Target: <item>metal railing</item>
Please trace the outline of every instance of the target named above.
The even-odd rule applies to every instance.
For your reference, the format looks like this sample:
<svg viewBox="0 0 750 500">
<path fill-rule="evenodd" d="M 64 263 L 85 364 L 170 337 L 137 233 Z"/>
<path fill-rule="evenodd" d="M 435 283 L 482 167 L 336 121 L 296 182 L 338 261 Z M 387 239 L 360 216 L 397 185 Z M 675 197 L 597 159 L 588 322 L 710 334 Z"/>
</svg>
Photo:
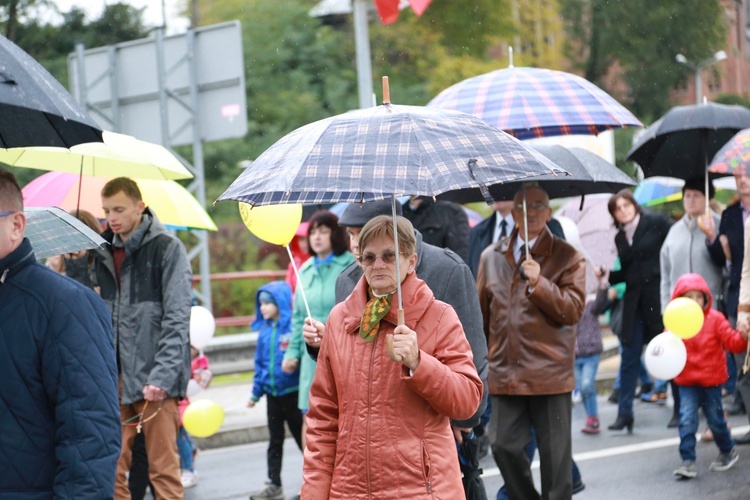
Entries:
<svg viewBox="0 0 750 500">
<path fill-rule="evenodd" d="M 210 279 L 212 283 L 215 281 L 228 281 L 240 279 L 264 279 L 270 281 L 286 278 L 286 270 L 280 270 L 276 271 L 270 270 L 257 270 L 253 271 L 247 271 L 231 272 L 210 274 Z M 246 316 L 240 316 L 222 317 L 216 318 L 216 326 L 221 327 L 244 326 L 248 325 L 255 319 L 255 315 L 250 315 Z M 201 276 L 193 275 L 193 283 L 201 282 Z"/>
</svg>

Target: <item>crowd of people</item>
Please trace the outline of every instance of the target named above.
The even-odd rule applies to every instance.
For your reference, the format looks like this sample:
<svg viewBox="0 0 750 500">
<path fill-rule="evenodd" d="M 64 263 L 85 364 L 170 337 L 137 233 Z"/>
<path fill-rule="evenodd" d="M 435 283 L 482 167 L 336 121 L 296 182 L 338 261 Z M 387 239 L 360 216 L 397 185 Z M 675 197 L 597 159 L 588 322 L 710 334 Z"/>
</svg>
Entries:
<svg viewBox="0 0 750 500">
<path fill-rule="evenodd" d="M 741 411 L 750 398 L 750 380 L 743 369 L 750 325 L 750 258 L 745 259 L 745 221 L 750 211 L 750 178 L 736 175 L 739 199 L 720 215 L 708 213 L 704 180 L 687 180 L 683 189 L 684 216 L 678 222 L 641 208 L 628 189 L 611 196 L 608 208 L 616 228 L 617 261 L 596 266 L 596 290 L 586 296 L 587 255 L 568 241 L 553 217 L 548 194 L 538 185 L 527 182 L 512 201 L 496 202 L 492 215 L 470 230 L 462 208 L 447 202 L 412 198 L 393 215 L 390 201 L 348 205 L 340 218 L 325 209 L 314 213 L 297 236 L 299 274 L 262 286 L 255 295 L 257 343 L 253 387 L 246 406 L 253 408 L 265 395 L 269 435 L 266 487 L 251 494 L 250 499 L 285 499 L 281 476 L 285 424 L 304 456 L 302 498 L 394 497 L 487 498 L 477 459 L 489 447 L 505 482 L 497 498 L 569 498 L 585 487 L 572 456 L 572 393 L 579 391 L 586 417 L 580 430 L 590 436 L 602 432 L 594 383 L 602 347 L 601 316 L 608 310 L 621 346 L 617 418 L 607 429 L 632 432 L 636 423 L 633 402 L 641 372 L 643 347 L 664 329 L 661 316 L 669 300 L 684 296 L 699 304 L 706 318 L 698 335 L 684 341 L 688 355 L 684 371 L 672 381 L 653 381 L 646 400 L 663 401 L 670 383 L 680 441 L 678 479 L 695 478 L 697 410 L 702 409 L 719 454 L 709 469 L 727 471 L 739 459 L 734 445 L 750 443 L 750 434 L 732 440 L 721 401 L 734 390 L 732 411 Z M 64 255 L 39 265 L 25 235 L 21 190 L 11 173 L 0 169 L 0 316 L 5 344 L 0 406 L 11 418 L 0 419 L 3 448 L 18 452 L 12 464 L 0 453 L 0 490 L 23 497 L 35 490 L 65 498 L 142 498 L 149 484 L 155 498 L 182 498 L 184 488 L 196 484 L 195 449 L 180 422 L 191 378 L 205 386 L 210 378 L 207 359 L 190 346 L 191 272 L 184 247 L 145 205 L 136 184 L 128 178 L 113 179 L 101 191 L 107 230 L 86 214 L 77 214 L 110 243 L 100 250 Z M 540 454 L 541 492 L 537 491 L 530 469 L 536 449 Z"/>
</svg>

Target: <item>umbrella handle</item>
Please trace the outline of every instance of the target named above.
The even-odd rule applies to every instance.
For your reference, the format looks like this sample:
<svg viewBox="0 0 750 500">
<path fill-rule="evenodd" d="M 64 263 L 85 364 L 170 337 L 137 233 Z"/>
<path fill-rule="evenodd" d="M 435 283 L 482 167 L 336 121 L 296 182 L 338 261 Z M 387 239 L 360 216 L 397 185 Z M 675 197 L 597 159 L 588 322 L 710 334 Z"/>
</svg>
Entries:
<svg viewBox="0 0 750 500">
<path fill-rule="evenodd" d="M 389 81 L 389 77 L 387 76 L 382 76 L 382 82 L 383 100 L 383 104 L 390 104 L 390 96 Z"/>
<path fill-rule="evenodd" d="M 402 361 L 402 357 L 393 351 L 393 335 L 388 335 L 386 340 L 387 344 L 387 349 L 388 355 L 392 361 L 399 363 Z M 404 313 L 403 307 L 397 310 L 397 322 L 399 326 L 405 324 Z"/>
</svg>

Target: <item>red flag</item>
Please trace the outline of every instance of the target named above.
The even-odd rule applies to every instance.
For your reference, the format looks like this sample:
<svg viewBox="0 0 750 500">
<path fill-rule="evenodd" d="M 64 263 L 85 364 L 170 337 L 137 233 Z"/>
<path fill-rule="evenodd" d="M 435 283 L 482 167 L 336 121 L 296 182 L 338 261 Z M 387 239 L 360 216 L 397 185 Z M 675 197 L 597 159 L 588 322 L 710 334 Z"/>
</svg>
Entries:
<svg viewBox="0 0 750 500">
<path fill-rule="evenodd" d="M 374 0 L 375 5 L 382 23 L 385 24 L 390 24 L 396 21 L 398 17 L 400 0 Z M 431 0 L 409 0 L 412 9 L 416 15 L 421 16 L 431 2 Z"/>
</svg>

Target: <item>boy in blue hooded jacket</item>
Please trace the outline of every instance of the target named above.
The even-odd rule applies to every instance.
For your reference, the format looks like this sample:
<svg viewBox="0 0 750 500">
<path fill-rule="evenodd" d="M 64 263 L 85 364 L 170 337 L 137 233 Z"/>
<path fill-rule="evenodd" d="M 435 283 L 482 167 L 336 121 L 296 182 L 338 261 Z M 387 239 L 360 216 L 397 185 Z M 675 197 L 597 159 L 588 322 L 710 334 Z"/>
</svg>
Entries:
<svg viewBox="0 0 750 500">
<path fill-rule="evenodd" d="M 256 319 L 251 325 L 251 330 L 258 331 L 258 337 L 255 356 L 255 370 L 253 390 L 247 407 L 254 407 L 263 395 L 267 395 L 267 416 L 270 438 L 267 456 L 269 484 L 266 488 L 251 495 L 250 499 L 284 499 L 281 483 L 281 470 L 284 438 L 285 434 L 284 421 L 302 451 L 301 431 L 302 425 L 302 415 L 297 404 L 299 384 L 299 370 L 292 373 L 282 372 L 281 364 L 291 336 L 292 297 L 290 285 L 282 281 L 275 281 L 261 287 L 256 294 Z"/>
</svg>

